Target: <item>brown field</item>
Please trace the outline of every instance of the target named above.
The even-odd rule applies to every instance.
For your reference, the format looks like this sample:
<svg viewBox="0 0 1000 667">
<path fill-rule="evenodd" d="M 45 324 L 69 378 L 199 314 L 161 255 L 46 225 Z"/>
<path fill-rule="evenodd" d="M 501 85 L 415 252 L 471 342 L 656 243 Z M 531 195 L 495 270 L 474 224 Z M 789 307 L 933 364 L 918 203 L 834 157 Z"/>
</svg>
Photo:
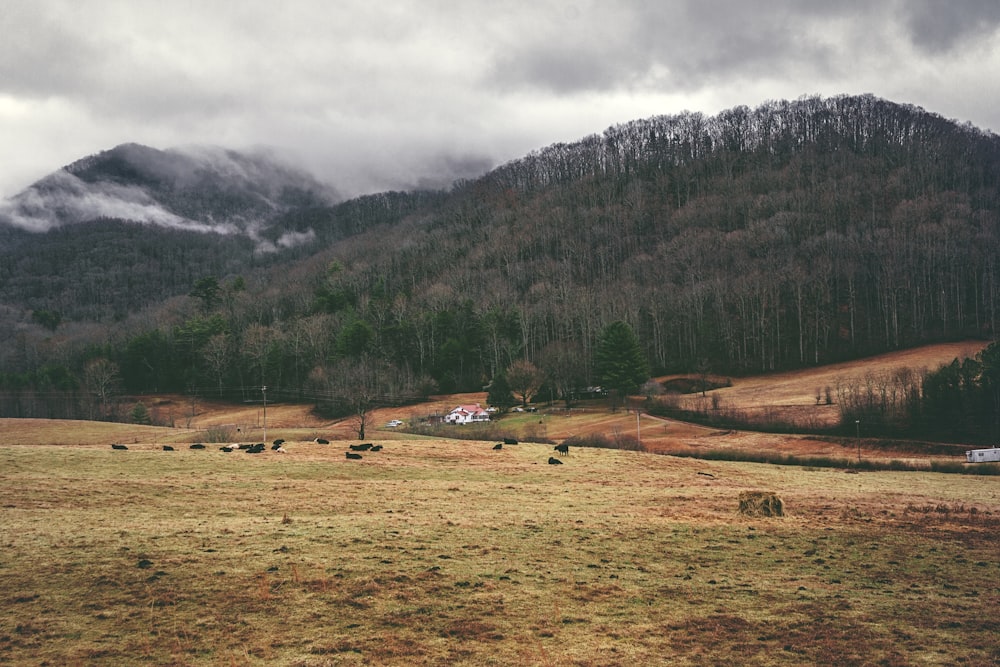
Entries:
<svg viewBox="0 0 1000 667">
<path fill-rule="evenodd" d="M 553 445 L 526 443 L 493 451 L 491 442 L 415 437 L 381 427 L 368 438 L 385 448 L 358 461 L 345 460 L 351 424 L 322 422 L 300 406 L 268 406 L 268 437 L 287 437 L 287 453 L 221 453 L 216 445 L 190 450 L 211 425 L 238 424 L 247 443 L 262 436 L 255 413 L 202 403 L 177 428 L 24 420 L 0 420 L 4 457 L 0 471 L 0 664 L 33 665 L 622 665 L 994 665 L 1000 663 L 995 617 L 1000 596 L 1000 482 L 997 478 L 925 472 L 866 472 L 685 459 L 645 452 L 574 448 L 559 466 L 546 464 Z M 710 430 L 639 416 L 642 443 L 666 447 L 769 446 L 812 452 L 829 445 L 812 440 Z M 552 442 L 580 433 L 636 432 L 636 416 L 593 406 L 510 417 L 510 427 L 544 433 Z M 746 491 L 773 491 L 785 504 L 783 517 L 740 516 L 739 496 Z M 484 398 L 474 395 L 380 413 L 375 423 L 418 416 Z M 179 398 L 162 397 L 158 410 L 187 408 Z M 112 451 L 109 442 L 127 442 L 129 451 Z M 329 446 L 310 442 L 319 434 L 335 441 Z"/>
</svg>

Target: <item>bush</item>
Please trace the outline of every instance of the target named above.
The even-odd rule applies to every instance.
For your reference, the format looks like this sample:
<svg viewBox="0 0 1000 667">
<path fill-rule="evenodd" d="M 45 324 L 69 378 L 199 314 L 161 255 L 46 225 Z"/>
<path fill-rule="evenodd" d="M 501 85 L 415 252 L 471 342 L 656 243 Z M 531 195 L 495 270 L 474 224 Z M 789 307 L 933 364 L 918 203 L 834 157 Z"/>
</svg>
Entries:
<svg viewBox="0 0 1000 667">
<path fill-rule="evenodd" d="M 230 443 L 234 441 L 236 433 L 234 425 L 217 425 L 209 427 L 205 430 L 203 440 L 207 442 L 216 443 Z"/>
<path fill-rule="evenodd" d="M 640 443 L 635 437 L 628 435 L 617 434 L 612 438 L 602 434 L 589 434 L 585 435 L 571 436 L 562 443 L 574 447 L 589 447 L 594 448 L 617 449 L 631 451 L 645 451 Z"/>
</svg>

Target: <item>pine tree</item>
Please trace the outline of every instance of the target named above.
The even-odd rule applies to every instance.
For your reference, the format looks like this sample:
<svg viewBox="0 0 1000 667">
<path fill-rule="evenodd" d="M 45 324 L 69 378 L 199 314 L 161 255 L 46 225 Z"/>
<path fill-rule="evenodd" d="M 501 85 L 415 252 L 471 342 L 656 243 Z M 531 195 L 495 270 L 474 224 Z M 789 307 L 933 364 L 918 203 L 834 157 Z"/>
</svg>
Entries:
<svg viewBox="0 0 1000 667">
<path fill-rule="evenodd" d="M 152 423 L 151 417 L 149 412 L 145 405 L 141 402 L 137 402 L 132 409 L 130 416 L 130 422 L 137 424 L 143 424 L 148 425 Z"/>
<path fill-rule="evenodd" d="M 649 367 L 635 334 L 629 325 L 621 321 L 616 321 L 603 330 L 598 340 L 595 352 L 595 372 L 599 382 L 611 394 L 613 407 L 617 406 L 619 401 L 624 402 L 626 396 L 636 392 L 649 377 Z"/>
<path fill-rule="evenodd" d="M 505 375 L 502 373 L 494 377 L 488 388 L 487 403 L 491 406 L 495 407 L 504 412 L 510 409 L 515 403 L 511 388 Z"/>
</svg>

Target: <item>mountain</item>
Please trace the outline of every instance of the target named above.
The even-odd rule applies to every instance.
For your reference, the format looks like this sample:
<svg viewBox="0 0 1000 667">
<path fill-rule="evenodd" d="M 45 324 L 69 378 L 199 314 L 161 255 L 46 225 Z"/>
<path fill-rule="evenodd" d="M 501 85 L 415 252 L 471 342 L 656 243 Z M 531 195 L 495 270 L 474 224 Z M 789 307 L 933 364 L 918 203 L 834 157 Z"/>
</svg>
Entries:
<svg viewBox="0 0 1000 667">
<path fill-rule="evenodd" d="M 214 147 L 175 148 L 163 151 L 136 144 L 125 144 L 77 161 L 47 176 L 5 202 L 0 209 L 0 222 L 30 231 L 41 232 L 60 227 L 100 219 L 118 219 L 180 230 L 224 234 L 245 234 L 254 238 L 290 210 L 329 205 L 337 199 L 335 193 L 304 172 L 283 164 L 264 154 L 246 154 Z"/>
<path fill-rule="evenodd" d="M 5 303 L 16 302 L 32 309 L 56 310 L 74 319 L 100 319 L 111 314 L 118 318 L 147 305 L 187 291 L 198 276 L 287 259 L 290 250 L 316 244 L 318 235 L 310 222 L 338 200 L 335 191 L 304 172 L 262 153 L 250 154 L 204 146 L 160 150 L 136 144 L 124 144 L 77 161 L 47 176 L 0 205 L 0 296 Z"/>
<path fill-rule="evenodd" d="M 20 342 L 0 351 L 0 373 L 32 373 L 57 357 L 76 378 L 95 349 L 118 364 L 129 391 L 190 388 L 238 396 L 267 383 L 269 395 L 328 395 L 354 364 L 382 364 L 400 384 L 451 391 L 481 388 L 516 361 L 527 359 L 545 371 L 553 395 L 559 387 L 594 384 L 593 354 L 603 329 L 620 320 L 632 327 L 653 370 L 733 374 L 805 367 L 938 341 L 996 337 L 1000 321 L 1000 137 L 913 106 L 864 95 L 768 102 L 755 108 L 737 107 L 711 117 L 694 112 L 629 121 L 575 142 L 548 146 L 441 192 L 388 192 L 325 205 L 281 206 L 263 227 L 274 244 L 286 230 L 315 234 L 311 243 L 262 253 L 244 221 L 281 197 L 220 172 L 216 181 L 132 157 L 135 147 L 112 160 L 87 159 L 65 170 L 77 183 L 140 189 L 168 213 L 203 224 L 231 225 L 231 234 L 206 234 L 117 219 L 62 225 L 40 235 L 7 225 L 0 232 L 0 336 Z M 227 207 L 214 198 L 180 195 L 193 182 L 216 182 L 213 192 L 244 192 Z M 211 237 L 231 245 L 206 246 Z"/>
</svg>

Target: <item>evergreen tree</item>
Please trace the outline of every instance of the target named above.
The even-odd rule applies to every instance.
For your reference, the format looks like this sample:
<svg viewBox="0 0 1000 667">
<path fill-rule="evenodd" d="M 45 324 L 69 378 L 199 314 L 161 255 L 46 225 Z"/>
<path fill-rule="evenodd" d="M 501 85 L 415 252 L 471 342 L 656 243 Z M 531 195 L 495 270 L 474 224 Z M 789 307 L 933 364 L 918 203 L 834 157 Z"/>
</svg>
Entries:
<svg viewBox="0 0 1000 667">
<path fill-rule="evenodd" d="M 595 371 L 598 381 L 608 391 L 612 398 L 612 406 L 616 407 L 619 401 L 624 402 L 626 396 L 636 392 L 649 377 L 649 367 L 635 334 L 629 325 L 621 321 L 615 321 L 603 330 L 598 340 L 595 352 Z"/>
<path fill-rule="evenodd" d="M 495 407 L 504 412 L 510 409 L 515 403 L 511 388 L 508 382 L 505 374 L 501 373 L 494 377 L 489 386 L 487 397 L 487 403 L 491 406 Z"/>
<path fill-rule="evenodd" d="M 148 425 L 152 423 L 151 417 L 149 412 L 145 405 L 141 402 L 137 402 L 134 406 L 130 414 L 130 419 L 131 423 Z"/>
</svg>

